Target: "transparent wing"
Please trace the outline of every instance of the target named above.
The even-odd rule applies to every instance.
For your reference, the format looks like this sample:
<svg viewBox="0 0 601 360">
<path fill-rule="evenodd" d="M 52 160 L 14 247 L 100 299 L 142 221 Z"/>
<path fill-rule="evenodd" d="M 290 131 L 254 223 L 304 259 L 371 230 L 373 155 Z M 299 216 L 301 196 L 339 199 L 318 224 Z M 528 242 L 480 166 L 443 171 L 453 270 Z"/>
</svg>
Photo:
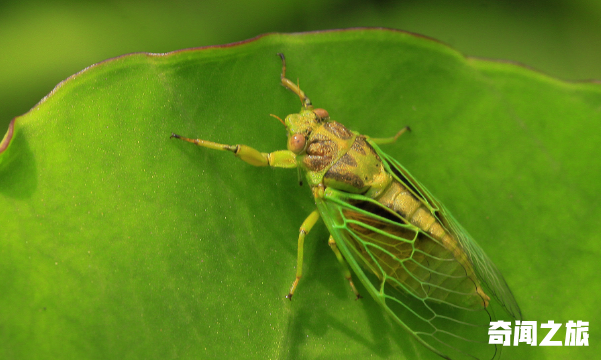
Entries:
<svg viewBox="0 0 601 360">
<path fill-rule="evenodd" d="M 376 145 L 370 142 L 385 164 L 398 181 L 410 185 L 424 200 L 428 202 L 431 208 L 436 212 L 438 217 L 450 232 L 457 239 L 470 261 L 478 278 L 488 290 L 491 295 L 498 301 L 513 318 L 520 320 L 522 317 L 521 311 L 516 301 L 503 276 L 494 264 L 470 235 L 453 217 L 447 209 L 437 200 L 432 195 L 428 190 L 410 175 L 408 171 L 404 169 L 400 163 L 380 150 Z"/>
<path fill-rule="evenodd" d="M 449 233 L 453 234 L 466 256 L 459 256 L 457 250 L 410 224 L 398 214 L 375 201 L 359 194 L 351 194 L 330 188 L 326 189 L 324 198 L 316 203 L 324 221 L 342 253 L 357 277 L 376 301 L 404 328 L 412 334 L 417 340 L 442 357 L 450 359 L 498 359 L 501 349 L 499 345 L 489 345 L 488 329 L 491 321 L 499 319 L 509 321 L 509 316 L 521 318 L 519 307 L 500 273 L 479 247 L 438 202 L 394 160 L 382 153 L 376 145 L 372 144 L 392 174 L 431 208 Z M 486 293 L 494 298 L 489 304 L 479 292 L 478 281 Z M 478 280 L 474 280 L 474 271 Z"/>
</svg>

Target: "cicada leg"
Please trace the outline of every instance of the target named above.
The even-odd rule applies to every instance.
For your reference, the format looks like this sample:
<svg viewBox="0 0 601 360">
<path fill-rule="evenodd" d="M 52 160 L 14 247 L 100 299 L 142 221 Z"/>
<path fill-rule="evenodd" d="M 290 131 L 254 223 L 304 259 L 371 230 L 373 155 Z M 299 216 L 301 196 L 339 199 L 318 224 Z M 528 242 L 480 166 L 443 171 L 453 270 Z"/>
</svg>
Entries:
<svg viewBox="0 0 601 360">
<path fill-rule="evenodd" d="M 409 126 L 406 126 L 403 128 L 394 136 L 386 138 L 373 138 L 369 137 L 369 139 L 373 142 L 378 145 L 391 144 L 393 143 L 404 133 L 411 130 Z"/>
<path fill-rule="evenodd" d="M 172 133 L 171 138 L 176 138 L 195 144 L 199 146 L 222 151 L 229 151 L 233 152 L 235 156 L 248 163 L 254 166 L 267 166 L 285 168 L 293 168 L 297 167 L 296 156 L 292 151 L 286 150 L 281 150 L 268 153 L 262 153 L 251 147 L 244 145 L 227 145 L 199 139 L 191 139 Z"/>
<path fill-rule="evenodd" d="M 320 217 L 318 210 L 314 210 L 304 221 L 301 226 L 299 232 L 298 244 L 297 263 L 296 277 L 290 289 L 289 294 L 285 297 L 291 300 L 291 299 L 298 285 L 299 281 L 302 276 L 303 257 L 304 239 L 305 237 L 310 231 Z"/>
<path fill-rule="evenodd" d="M 298 85 L 294 83 L 290 80 L 285 77 L 286 67 L 285 56 L 281 53 L 276 54 L 282 59 L 282 64 L 281 83 L 282 85 L 293 92 L 298 95 L 300 99 L 304 109 L 313 109 L 312 104 L 310 100 L 300 88 Z"/>
<path fill-rule="evenodd" d="M 355 286 L 353 282 L 350 270 L 344 258 L 340 252 L 333 237 L 330 235 L 328 242 L 328 244 L 332 249 L 343 268 L 345 278 L 349 281 L 350 286 L 353 292 L 356 296 L 356 300 L 362 298 Z"/>
</svg>

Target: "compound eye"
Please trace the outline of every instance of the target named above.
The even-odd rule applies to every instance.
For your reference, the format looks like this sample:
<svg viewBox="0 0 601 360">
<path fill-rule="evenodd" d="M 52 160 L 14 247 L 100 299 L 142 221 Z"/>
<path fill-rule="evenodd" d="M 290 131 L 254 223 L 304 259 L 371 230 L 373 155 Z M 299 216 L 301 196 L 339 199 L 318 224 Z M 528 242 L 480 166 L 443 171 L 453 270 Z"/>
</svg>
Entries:
<svg viewBox="0 0 601 360">
<path fill-rule="evenodd" d="M 305 137 L 301 134 L 296 133 L 291 137 L 290 137 L 288 141 L 288 149 L 296 154 L 298 154 L 303 151 L 305 147 L 306 141 Z"/>
<path fill-rule="evenodd" d="M 313 111 L 317 117 L 321 120 L 325 120 L 329 118 L 329 114 L 328 113 L 325 109 L 317 108 L 318 109 L 314 109 Z"/>
</svg>

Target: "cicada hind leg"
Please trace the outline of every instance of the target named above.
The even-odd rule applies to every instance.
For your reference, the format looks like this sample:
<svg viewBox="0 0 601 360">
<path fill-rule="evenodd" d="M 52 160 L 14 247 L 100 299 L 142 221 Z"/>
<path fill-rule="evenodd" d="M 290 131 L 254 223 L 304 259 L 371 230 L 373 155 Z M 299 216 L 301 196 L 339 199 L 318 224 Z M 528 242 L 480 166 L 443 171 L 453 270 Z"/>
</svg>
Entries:
<svg viewBox="0 0 601 360">
<path fill-rule="evenodd" d="M 362 298 L 355 286 L 352 280 L 351 273 L 349 267 L 344 258 L 340 252 L 333 237 L 330 235 L 328 242 L 328 244 L 332 249 L 343 268 L 345 278 L 347 279 L 352 290 L 356 297 L 355 300 Z"/>
<path fill-rule="evenodd" d="M 408 126 L 406 126 L 400 130 L 397 134 L 391 137 L 385 138 L 375 138 L 369 137 L 369 139 L 373 142 L 378 145 L 383 145 L 395 143 L 398 138 L 403 134 L 408 131 L 411 131 L 411 128 Z"/>
</svg>

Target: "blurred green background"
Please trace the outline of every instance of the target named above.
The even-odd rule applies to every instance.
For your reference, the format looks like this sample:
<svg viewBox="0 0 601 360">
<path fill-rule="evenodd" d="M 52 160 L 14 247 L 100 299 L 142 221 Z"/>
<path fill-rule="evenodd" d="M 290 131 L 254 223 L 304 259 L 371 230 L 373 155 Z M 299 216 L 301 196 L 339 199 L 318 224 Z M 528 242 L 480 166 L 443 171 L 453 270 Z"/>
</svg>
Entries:
<svg viewBox="0 0 601 360">
<path fill-rule="evenodd" d="M 132 52 L 166 52 L 184 48 L 223 44 L 247 39 L 266 32 L 294 32 L 364 26 L 390 27 L 418 33 L 443 41 L 467 55 L 517 61 L 556 77 L 574 80 L 601 78 L 601 0 L 454 0 L 450 1 L 390 0 L 369 1 L 353 0 L 214 0 L 140 1 L 132 0 L 60 1 L 22 0 L 0 3 L 0 134 L 4 133 L 10 119 L 28 111 L 60 81 L 90 65 L 109 58 Z"/>
</svg>

